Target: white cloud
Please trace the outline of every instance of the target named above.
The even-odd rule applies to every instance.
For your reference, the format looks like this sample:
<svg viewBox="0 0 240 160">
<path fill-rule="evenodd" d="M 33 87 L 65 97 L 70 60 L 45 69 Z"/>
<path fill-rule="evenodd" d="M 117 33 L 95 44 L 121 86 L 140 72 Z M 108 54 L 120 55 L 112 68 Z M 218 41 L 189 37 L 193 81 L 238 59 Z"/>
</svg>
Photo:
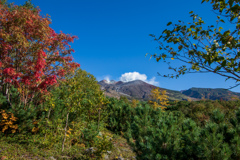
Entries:
<svg viewBox="0 0 240 160">
<path fill-rule="evenodd" d="M 141 74 L 138 72 L 127 72 L 129 73 L 125 73 L 121 75 L 120 80 L 124 82 L 127 82 L 137 80 L 141 80 L 147 83 L 154 85 L 159 86 L 159 82 L 155 81 L 156 77 L 154 77 L 149 80 L 148 80 L 146 75 L 145 74 Z"/>
<path fill-rule="evenodd" d="M 147 76 L 145 74 L 141 74 L 137 72 L 127 72 L 129 73 L 125 73 L 121 75 L 120 80 L 124 82 L 128 82 L 130 81 L 139 80 L 146 81 L 147 80 Z"/>
<path fill-rule="evenodd" d="M 157 86 L 159 86 L 159 82 L 155 81 L 156 77 L 151 78 L 148 82 L 147 80 L 147 83 Z"/>
<path fill-rule="evenodd" d="M 107 75 L 109 76 L 105 76 L 104 79 L 105 80 L 108 82 L 110 82 L 110 80 L 111 76 Z"/>
</svg>

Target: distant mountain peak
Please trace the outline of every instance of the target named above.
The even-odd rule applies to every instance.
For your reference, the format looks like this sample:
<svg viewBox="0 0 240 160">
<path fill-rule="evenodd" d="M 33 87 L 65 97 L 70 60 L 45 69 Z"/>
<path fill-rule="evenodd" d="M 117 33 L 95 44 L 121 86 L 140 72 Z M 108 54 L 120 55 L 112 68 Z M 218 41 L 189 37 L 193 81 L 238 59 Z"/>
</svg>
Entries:
<svg viewBox="0 0 240 160">
<path fill-rule="evenodd" d="M 102 82 L 109 84 L 116 84 L 118 82 L 114 80 L 104 80 L 106 79 L 102 80 Z"/>
<path fill-rule="evenodd" d="M 105 80 L 99 81 L 100 83 L 111 84 L 145 84 L 152 85 L 148 83 L 141 80 L 126 81 L 121 81 L 109 80 L 103 79 Z"/>
</svg>

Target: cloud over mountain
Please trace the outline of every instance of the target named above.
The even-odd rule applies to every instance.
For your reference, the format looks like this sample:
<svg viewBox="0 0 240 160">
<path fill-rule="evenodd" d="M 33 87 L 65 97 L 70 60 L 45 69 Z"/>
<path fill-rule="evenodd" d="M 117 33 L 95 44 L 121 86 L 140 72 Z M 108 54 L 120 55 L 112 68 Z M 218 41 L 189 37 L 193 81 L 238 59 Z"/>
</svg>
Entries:
<svg viewBox="0 0 240 160">
<path fill-rule="evenodd" d="M 110 82 L 111 76 L 108 75 L 104 77 L 104 81 L 105 80 L 108 82 Z"/>
<path fill-rule="evenodd" d="M 146 75 L 145 74 L 141 74 L 138 72 L 127 72 L 129 73 L 125 73 L 121 75 L 120 80 L 124 82 L 127 82 L 137 80 L 141 80 L 147 83 L 157 86 L 159 86 L 159 82 L 155 81 L 156 77 L 152 77 L 149 81 Z"/>
</svg>

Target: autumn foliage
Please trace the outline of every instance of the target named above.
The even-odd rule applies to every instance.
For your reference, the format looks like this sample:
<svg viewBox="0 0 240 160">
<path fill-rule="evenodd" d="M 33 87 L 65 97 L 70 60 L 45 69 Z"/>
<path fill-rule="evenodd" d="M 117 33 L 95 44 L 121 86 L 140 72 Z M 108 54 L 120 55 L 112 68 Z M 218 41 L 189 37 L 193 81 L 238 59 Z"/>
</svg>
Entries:
<svg viewBox="0 0 240 160">
<path fill-rule="evenodd" d="M 168 96 L 166 94 L 166 90 L 161 90 L 158 88 L 154 88 L 156 89 L 152 89 L 150 97 L 153 99 L 148 101 L 150 102 L 148 103 L 152 104 L 152 105 L 154 109 L 161 108 L 162 110 L 166 109 L 166 106 L 168 102 Z"/>
<path fill-rule="evenodd" d="M 0 124 L 1 132 L 3 132 L 3 133 L 7 131 L 7 130 L 11 130 L 12 133 L 15 133 L 18 128 L 18 125 L 14 123 L 18 120 L 16 119 L 18 118 L 14 117 L 13 113 L 9 113 L 11 112 L 7 113 L 5 110 L 1 110 L 0 113 L 0 121 L 1 119 Z"/>
<path fill-rule="evenodd" d="M 7 5 L 2 1 L 0 1 L 0 75 L 0 85 L 3 93 L 9 101 L 10 97 L 9 90 L 10 86 L 17 88 L 21 96 L 21 100 L 26 104 L 33 99 L 37 95 L 41 95 L 47 92 L 48 87 L 56 84 L 58 79 L 62 79 L 65 74 L 74 70 L 81 65 L 72 61 L 73 59 L 71 55 L 74 51 L 69 44 L 73 42 L 76 37 L 61 32 L 57 33 L 49 26 L 51 23 L 49 16 L 42 16 L 40 13 L 40 9 L 27 5 L 20 6 L 14 5 Z"/>
</svg>

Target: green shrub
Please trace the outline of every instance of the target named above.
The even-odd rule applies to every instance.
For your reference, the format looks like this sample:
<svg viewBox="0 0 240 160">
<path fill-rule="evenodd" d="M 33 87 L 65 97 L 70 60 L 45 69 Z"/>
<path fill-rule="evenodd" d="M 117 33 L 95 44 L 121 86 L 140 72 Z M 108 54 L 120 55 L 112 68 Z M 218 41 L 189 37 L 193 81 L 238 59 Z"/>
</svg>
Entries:
<svg viewBox="0 0 240 160">
<path fill-rule="evenodd" d="M 211 101 L 189 102 L 179 102 L 173 106 L 169 106 L 166 112 L 161 112 L 161 110 L 154 110 L 149 106 L 142 102 L 135 108 L 125 105 L 124 102 L 116 100 L 111 100 L 109 106 L 108 104 L 110 116 L 109 114 L 108 128 L 120 134 L 122 130 L 124 136 L 128 139 L 129 144 L 131 144 L 137 154 L 137 159 L 203 159 L 201 160 L 210 159 L 239 159 L 240 145 L 240 109 L 235 111 L 235 109 L 239 102 L 231 102 Z M 218 106 L 215 109 L 214 106 Z"/>
</svg>

